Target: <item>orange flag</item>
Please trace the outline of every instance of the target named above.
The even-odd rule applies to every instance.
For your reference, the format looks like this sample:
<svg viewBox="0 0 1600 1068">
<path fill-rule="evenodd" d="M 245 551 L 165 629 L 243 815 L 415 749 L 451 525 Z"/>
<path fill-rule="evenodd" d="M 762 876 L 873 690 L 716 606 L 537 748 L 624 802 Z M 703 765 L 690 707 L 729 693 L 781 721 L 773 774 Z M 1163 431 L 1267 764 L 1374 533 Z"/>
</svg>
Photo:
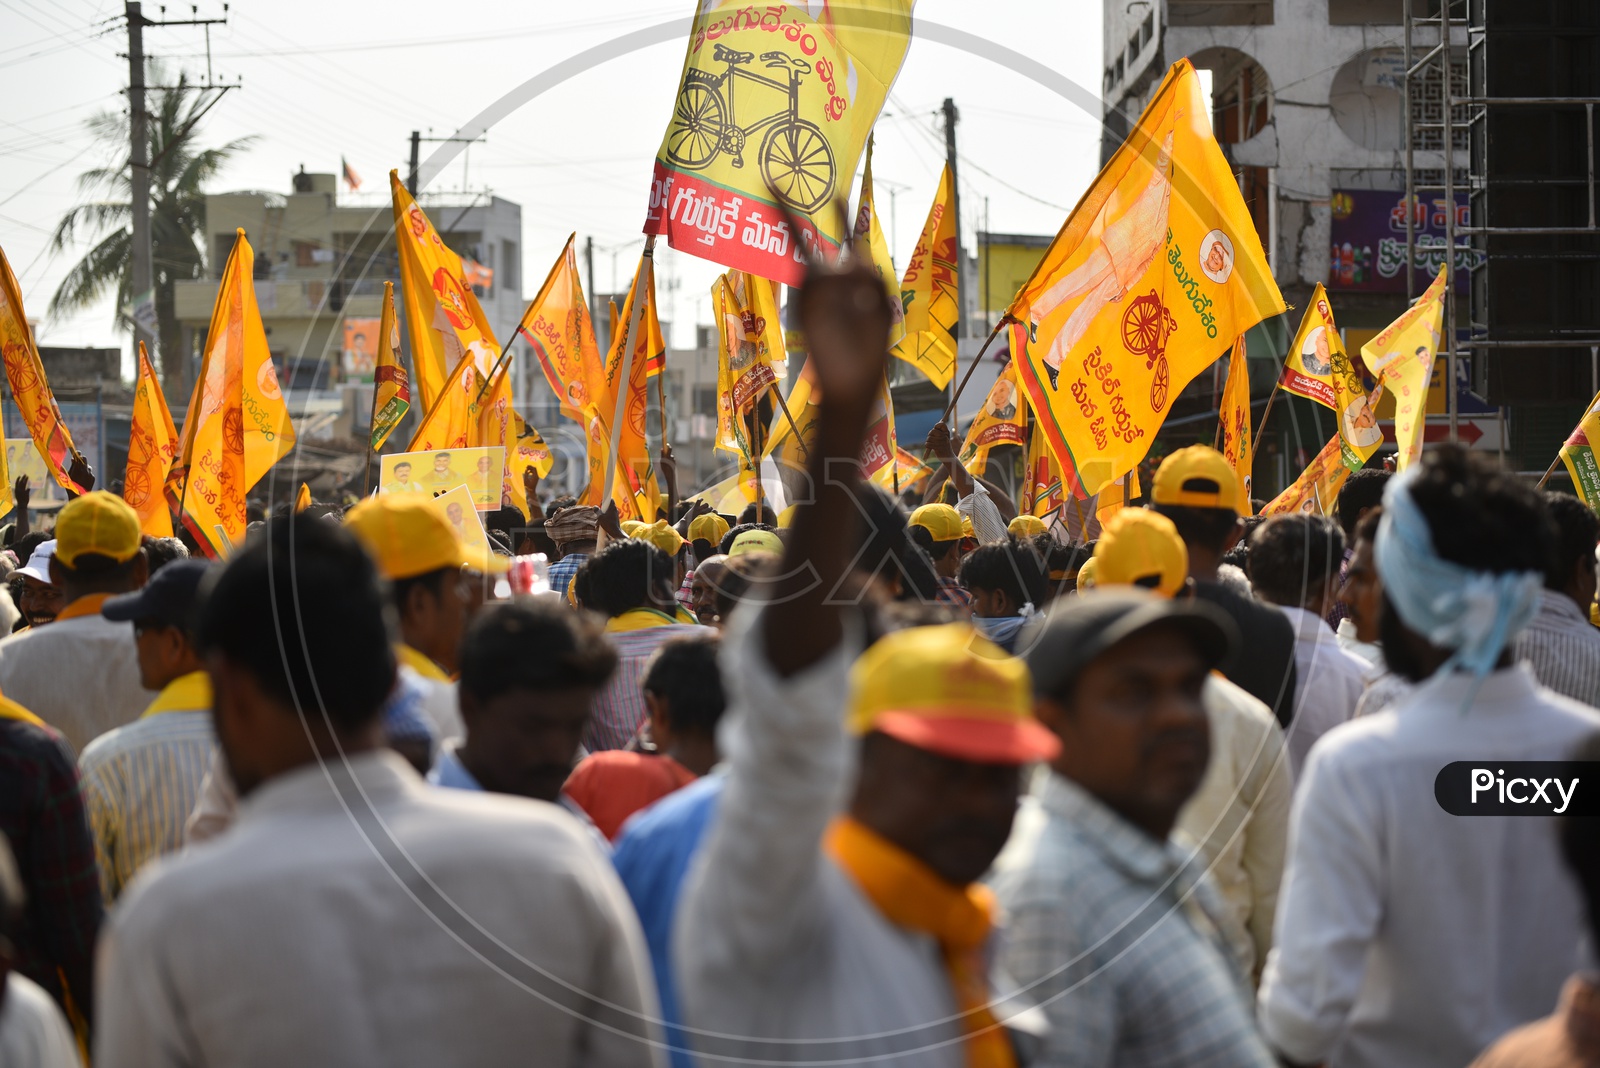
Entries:
<svg viewBox="0 0 1600 1068">
<path fill-rule="evenodd" d="M 481 373 L 487 375 L 502 350 L 470 286 L 465 282 L 461 257 L 444 244 L 441 236 L 398 179 L 397 171 L 390 171 L 392 203 L 403 294 L 411 346 L 413 378 L 424 411 L 432 409 L 451 371 L 463 356 L 473 356 Z"/>
<path fill-rule="evenodd" d="M 0 249 L 0 351 L 13 397 L 34 442 L 49 472 L 63 488 L 72 493 L 81 494 L 88 491 L 72 480 L 66 472 L 77 452 L 49 385 L 23 307 L 19 286 L 4 254 Z"/>
<path fill-rule="evenodd" d="M 134 401 L 123 494 L 125 500 L 139 514 L 142 532 L 154 537 L 172 537 L 171 512 L 162 491 L 178 451 L 179 438 L 167 404 L 144 345 L 141 341 L 138 350 L 138 379 Z"/>
<path fill-rule="evenodd" d="M 602 365 L 589 312 L 580 281 L 575 254 L 575 235 L 572 235 L 519 323 L 518 331 L 531 347 L 549 384 L 558 397 L 562 414 L 587 426 L 586 411 L 593 406 L 596 384 Z"/>
<path fill-rule="evenodd" d="M 604 507 L 611 498 L 616 501 L 621 518 L 639 518 L 635 494 L 642 491 L 659 496 L 645 435 L 649 363 L 665 347 L 658 317 L 653 274 L 643 258 L 618 319 L 618 326 L 601 374 L 596 377 L 593 414 L 589 423 L 591 479 L 582 503 Z M 611 495 L 606 494 L 604 483 L 612 432 L 612 421 L 618 413 L 620 397 L 626 400 L 621 406 L 622 425 L 617 440 L 618 457 Z M 632 363 L 627 382 L 620 381 L 636 299 L 643 299 Z M 639 294 L 641 273 L 647 277 L 643 295 Z"/>
<path fill-rule="evenodd" d="M 208 556 L 223 556 L 243 540 L 246 524 L 246 495 L 275 463 L 295 446 L 295 435 L 271 359 L 252 283 L 254 252 L 241 228 L 221 279 L 202 361 L 186 415 L 179 452 L 166 483 L 167 498 Z"/>
<path fill-rule="evenodd" d="M 303 512 L 311 506 L 313 502 L 312 494 L 307 483 L 302 482 L 298 491 L 295 504 L 295 513 Z"/>
</svg>

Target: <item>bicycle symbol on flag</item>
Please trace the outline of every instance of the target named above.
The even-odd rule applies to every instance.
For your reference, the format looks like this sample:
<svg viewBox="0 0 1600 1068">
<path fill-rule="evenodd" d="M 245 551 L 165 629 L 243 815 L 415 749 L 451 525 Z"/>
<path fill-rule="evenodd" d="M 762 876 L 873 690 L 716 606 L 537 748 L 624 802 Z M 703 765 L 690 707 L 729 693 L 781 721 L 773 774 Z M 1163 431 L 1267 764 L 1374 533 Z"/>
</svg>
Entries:
<svg viewBox="0 0 1600 1068">
<path fill-rule="evenodd" d="M 784 202 L 797 211 L 811 212 L 828 202 L 836 185 L 836 166 L 832 147 L 820 127 L 799 115 L 800 79 L 813 70 L 810 62 L 775 51 L 760 54 L 764 67 L 785 73 L 786 81 L 746 69 L 756 58 L 754 53 L 716 44 L 712 59 L 728 66 L 721 76 L 697 69 L 689 70 L 677 101 L 667 140 L 667 158 L 690 170 L 704 169 L 723 152 L 733 156 L 732 166 L 742 168 L 747 141 L 764 131 L 757 157 L 763 176 Z M 780 109 L 745 125 L 738 120 L 735 87 L 740 80 L 784 93 L 787 101 Z"/>
</svg>

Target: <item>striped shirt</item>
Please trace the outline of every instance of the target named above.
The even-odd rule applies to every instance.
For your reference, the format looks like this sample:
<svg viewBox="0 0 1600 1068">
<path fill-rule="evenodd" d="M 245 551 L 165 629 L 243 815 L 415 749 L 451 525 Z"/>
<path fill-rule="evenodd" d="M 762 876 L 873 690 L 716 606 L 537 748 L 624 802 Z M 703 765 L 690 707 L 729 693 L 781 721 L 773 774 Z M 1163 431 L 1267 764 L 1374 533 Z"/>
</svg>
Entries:
<svg viewBox="0 0 1600 1068">
<path fill-rule="evenodd" d="M 971 521 L 977 541 L 982 545 L 1005 541 L 1008 535 L 1007 523 L 1001 516 L 997 507 L 990 498 L 987 489 L 980 484 L 976 484 L 973 493 L 957 502 L 957 510 L 963 517 Z"/>
<path fill-rule="evenodd" d="M 1600 707 L 1600 632 L 1593 627 L 1577 604 L 1564 594 L 1547 589 L 1542 591 L 1537 614 L 1512 645 L 1517 660 L 1528 660 L 1540 684 L 1562 695 L 1595 707 Z"/>
<path fill-rule="evenodd" d="M 624 748 L 649 714 L 641 685 L 646 665 L 657 647 L 671 639 L 682 636 L 704 635 L 706 631 L 700 625 L 669 622 L 665 613 L 648 610 L 634 610 L 609 620 L 606 633 L 618 652 L 618 666 L 610 681 L 596 700 L 581 743 L 588 752 Z M 646 613 L 658 619 L 642 620 Z"/>
<path fill-rule="evenodd" d="M 1247 983 L 1235 965 L 1220 929 L 1221 905 L 1203 871 L 1207 859 L 1146 835 L 1071 780 L 1051 772 L 1039 796 L 1025 801 L 1005 853 L 998 859 L 992 880 L 1008 920 L 1001 965 L 1045 1010 L 1051 1027 L 1041 1065 L 1196 1066 L 1269 1068 L 1274 1062 L 1256 1028 Z"/>
<path fill-rule="evenodd" d="M 185 822 L 195 806 L 214 748 L 209 677 L 201 670 L 172 681 L 137 721 L 101 736 L 86 748 L 79 761 L 99 866 L 102 897 L 108 905 L 113 902 L 138 870 L 153 859 L 183 847 Z"/>
</svg>

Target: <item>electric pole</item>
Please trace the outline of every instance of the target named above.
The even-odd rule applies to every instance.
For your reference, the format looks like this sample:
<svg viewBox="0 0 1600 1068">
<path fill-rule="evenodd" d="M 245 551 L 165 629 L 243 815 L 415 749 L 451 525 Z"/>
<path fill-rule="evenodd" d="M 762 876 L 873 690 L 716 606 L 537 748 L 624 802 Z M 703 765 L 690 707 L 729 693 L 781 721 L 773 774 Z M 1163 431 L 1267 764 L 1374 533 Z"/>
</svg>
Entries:
<svg viewBox="0 0 1600 1068">
<path fill-rule="evenodd" d="M 142 14 L 142 3 L 130 0 L 125 6 L 129 38 L 129 85 L 132 245 L 131 292 L 135 344 L 145 343 L 149 350 L 156 351 L 155 338 L 141 319 L 140 306 L 147 298 L 154 305 L 152 251 L 150 241 L 150 177 L 145 99 L 145 68 L 142 34 L 146 21 Z M 163 353 L 157 357 L 164 365 L 168 354 Z"/>
<path fill-rule="evenodd" d="M 944 118 L 947 165 L 950 171 L 952 188 L 951 207 L 955 217 L 954 225 L 955 241 L 956 275 L 958 291 L 958 305 L 957 320 L 954 333 L 958 340 L 964 336 L 966 287 L 964 283 L 965 265 L 961 234 L 961 224 L 956 138 L 955 128 L 959 115 L 952 98 L 945 98 L 942 108 Z"/>
<path fill-rule="evenodd" d="M 132 315 L 135 343 L 143 342 L 155 354 L 170 393 L 175 385 L 181 393 L 187 387 L 188 353 L 162 351 L 149 323 L 159 321 L 150 231 L 151 170 L 161 159 L 150 160 L 147 126 L 145 60 L 142 32 L 145 27 L 202 26 L 206 31 L 207 83 L 191 87 L 197 90 L 217 89 L 222 91 L 178 133 L 181 138 L 235 84 L 217 85 L 212 74 L 209 26 L 226 23 L 226 19 L 152 20 L 144 18 L 139 0 L 127 0 L 125 10 L 129 40 L 130 189 L 131 199 L 131 283 Z M 169 92 L 171 87 L 157 86 Z"/>
<path fill-rule="evenodd" d="M 408 176 L 406 185 L 409 193 L 414 199 L 417 194 L 419 165 L 420 143 L 421 138 L 420 131 L 413 130 L 410 137 L 410 155 Z"/>
</svg>

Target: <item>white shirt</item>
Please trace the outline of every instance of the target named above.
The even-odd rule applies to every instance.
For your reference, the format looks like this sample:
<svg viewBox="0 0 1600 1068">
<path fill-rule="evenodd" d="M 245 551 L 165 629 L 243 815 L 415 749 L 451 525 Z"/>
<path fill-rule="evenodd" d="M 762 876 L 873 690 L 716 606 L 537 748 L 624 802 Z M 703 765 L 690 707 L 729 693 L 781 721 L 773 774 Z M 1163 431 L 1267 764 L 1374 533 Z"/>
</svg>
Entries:
<svg viewBox="0 0 1600 1068">
<path fill-rule="evenodd" d="M 1336 631 L 1336 637 L 1341 648 L 1364 661 L 1370 666 L 1376 666 L 1381 674 L 1384 664 L 1381 643 L 1365 642 L 1359 638 L 1354 620 L 1347 617 L 1340 621 Z M 1369 671 L 1369 678 L 1373 677 L 1373 673 Z"/>
<path fill-rule="evenodd" d="M 1316 740 L 1332 728 L 1352 718 L 1366 683 L 1366 662 L 1342 649 L 1332 629 L 1320 616 L 1299 608 L 1279 605 L 1295 631 L 1296 683 L 1295 714 L 1285 735 L 1291 767 L 1297 779 L 1301 774 L 1307 754 Z"/>
<path fill-rule="evenodd" d="M 514 797 L 429 788 L 398 755 L 374 751 L 353 756 L 347 767 L 307 765 L 270 780 L 241 801 L 238 820 L 227 835 L 142 870 L 122 897 L 102 933 L 97 967 L 96 1068 L 157 1065 L 281 1066 L 594 1065 L 652 1066 L 664 1063 L 647 1040 L 659 1039 L 658 1010 L 646 949 L 630 904 L 609 863 L 572 819 L 555 806 Z"/>
<path fill-rule="evenodd" d="M 1457 760 L 1555 760 L 1567 758 L 1580 740 L 1600 728 L 1600 712 L 1537 687 L 1530 671 L 1523 665 L 1487 675 L 1468 708 L 1474 679 L 1462 673 L 1429 680 L 1387 709 L 1336 728 L 1315 748 L 1298 788 L 1273 949 L 1262 980 L 1258 1014 L 1269 1041 L 1292 1060 L 1338 1068 L 1460 1068 L 1508 1029 L 1548 1014 L 1574 969 L 1583 922 L 1577 890 L 1565 871 L 1550 823 L 1530 817 L 1453 817 L 1436 804 L 1433 785 L 1442 766 Z"/>
<path fill-rule="evenodd" d="M 22 1068 L 80 1068 L 81 1064 L 76 1043 L 62 1012 L 44 989 L 18 972 L 12 971 L 4 981 L 4 1006 L 0 1013 L 0 1066 Z"/>
<path fill-rule="evenodd" d="M 1198 847 L 1209 863 L 1209 874 L 1222 902 L 1217 924 L 1244 976 L 1256 977 L 1272 943 L 1273 924 L 1284 861 L 1293 784 L 1281 730 L 1268 706 L 1219 674 L 1210 675 L 1202 694 L 1211 730 L 1211 756 L 1204 779 L 1179 816 L 1173 835 L 1183 846 Z"/>
<path fill-rule="evenodd" d="M 776 677 L 765 658 L 759 607 L 738 611 L 724 636 L 722 669 L 730 705 L 718 733 L 728 777 L 724 795 L 684 885 L 673 932 L 679 1002 L 687 1025 L 736 1038 L 692 1037 L 702 1051 L 745 1060 L 868 1062 L 891 1068 L 907 1065 L 964 1068 L 967 1058 L 954 994 L 935 939 L 891 923 L 820 847 L 826 826 L 841 811 L 854 776 L 855 743 L 843 725 L 848 668 L 861 648 L 860 626 L 847 623 L 845 640 L 822 660 L 787 680 Z M 996 1004 L 995 1016 L 1004 1023 L 1013 1012 Z"/>
<path fill-rule="evenodd" d="M 1529 661 L 1536 677 L 1543 686 L 1588 705 L 1600 707 L 1600 632 L 1590 622 L 1585 611 L 1565 594 L 1546 589 L 1541 592 L 1538 612 L 1512 644 L 1516 659 Z"/>
<path fill-rule="evenodd" d="M 157 694 L 142 687 L 132 623 L 113 622 L 96 613 L 57 621 L 0 640 L 0 693 L 26 708 L 62 733 L 77 754 L 97 736 L 137 719 Z"/>
</svg>

